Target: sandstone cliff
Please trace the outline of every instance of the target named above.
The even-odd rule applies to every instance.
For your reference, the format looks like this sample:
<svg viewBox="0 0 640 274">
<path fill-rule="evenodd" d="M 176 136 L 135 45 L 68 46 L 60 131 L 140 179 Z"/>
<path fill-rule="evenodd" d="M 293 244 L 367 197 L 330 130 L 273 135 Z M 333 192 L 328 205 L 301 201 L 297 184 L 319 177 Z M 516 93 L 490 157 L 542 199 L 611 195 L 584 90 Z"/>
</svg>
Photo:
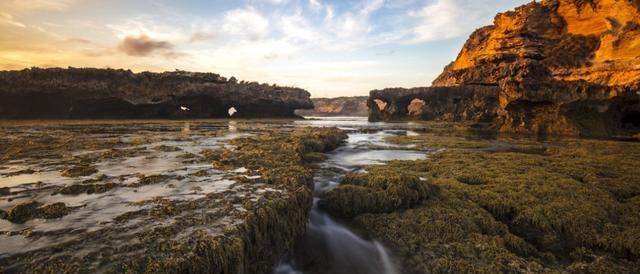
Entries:
<svg viewBox="0 0 640 274">
<path fill-rule="evenodd" d="M 504 132 L 544 133 L 570 135 L 598 135 L 605 136 L 637 133 L 640 126 L 640 3 L 636 0 L 546 0 L 528 4 L 496 16 L 494 25 L 480 28 L 471 35 L 458 56 L 433 83 L 434 88 L 405 90 L 396 99 L 394 90 L 372 91 L 369 104 L 372 110 L 371 120 L 413 117 L 426 119 L 461 120 L 476 122 L 488 122 L 497 129 Z M 416 98 L 423 100 L 425 106 L 417 117 L 407 110 L 410 101 Z M 380 110 L 374 99 L 383 101 L 390 105 L 389 109 Z M 442 104 L 438 112 L 430 109 L 435 103 Z"/>
<path fill-rule="evenodd" d="M 312 99 L 314 106 L 314 110 L 301 110 L 296 112 L 297 114 L 305 116 L 367 116 L 368 114 L 367 102 L 368 96 L 358 96 L 356 97 L 348 97 L 326 98 L 316 98 Z"/>
<path fill-rule="evenodd" d="M 181 71 L 160 73 L 143 72 L 138 74 L 127 70 L 68 68 L 70 69 L 42 69 L 34 68 L 20 71 L 10 71 L 0 72 L 0 118 L 184 118 L 218 118 L 229 117 L 229 109 L 233 107 L 238 111 L 233 117 L 294 117 L 294 110 L 313 107 L 309 93 L 302 89 L 281 87 L 255 83 L 239 82 L 234 78 L 228 79 L 212 73 L 194 73 Z"/>
</svg>

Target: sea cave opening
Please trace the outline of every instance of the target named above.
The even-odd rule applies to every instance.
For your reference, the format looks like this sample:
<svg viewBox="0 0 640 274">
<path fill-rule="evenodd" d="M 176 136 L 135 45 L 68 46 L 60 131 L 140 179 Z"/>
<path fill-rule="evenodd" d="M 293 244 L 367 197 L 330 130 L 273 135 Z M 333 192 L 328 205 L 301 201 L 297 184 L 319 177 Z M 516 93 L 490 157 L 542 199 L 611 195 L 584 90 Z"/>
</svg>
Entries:
<svg viewBox="0 0 640 274">
<path fill-rule="evenodd" d="M 423 100 L 418 98 L 414 98 L 407 107 L 407 111 L 409 115 L 418 115 L 422 113 L 425 106 L 426 106 L 426 102 Z"/>
<path fill-rule="evenodd" d="M 621 125 L 622 123 L 623 128 L 631 128 L 640 129 L 640 111 L 632 111 L 624 114 L 621 120 Z"/>
<path fill-rule="evenodd" d="M 388 104 L 388 103 L 380 99 L 374 99 L 374 101 L 377 105 L 379 109 L 380 111 L 381 109 L 381 111 L 385 109 Z"/>
</svg>

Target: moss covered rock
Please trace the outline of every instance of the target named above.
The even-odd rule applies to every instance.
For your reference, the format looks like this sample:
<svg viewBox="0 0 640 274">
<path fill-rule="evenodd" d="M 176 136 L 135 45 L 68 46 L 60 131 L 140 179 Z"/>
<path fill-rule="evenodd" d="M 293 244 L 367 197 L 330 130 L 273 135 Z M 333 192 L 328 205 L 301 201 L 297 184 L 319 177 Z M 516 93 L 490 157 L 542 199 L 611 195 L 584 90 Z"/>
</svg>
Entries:
<svg viewBox="0 0 640 274">
<path fill-rule="evenodd" d="M 74 225 L 53 231 L 25 230 L 11 231 L 12 235 L 28 235 L 30 241 L 52 237 L 64 237 L 66 241 L 55 241 L 37 249 L 0 256 L 0 265 L 7 267 L 2 270 L 11 273 L 207 273 L 268 273 L 277 261 L 283 258 L 296 239 L 304 233 L 312 203 L 312 166 L 304 155 L 322 153 L 337 147 L 346 137 L 345 133 L 335 128 L 320 129 L 300 128 L 261 131 L 249 137 L 235 139 L 222 149 L 203 154 L 219 169 L 209 172 L 217 174 L 227 170 L 225 181 L 214 175 L 212 180 L 195 184 L 185 196 L 157 196 L 126 204 L 126 212 L 86 229 Z M 179 177 L 162 175 L 140 176 L 138 181 L 123 181 L 121 177 L 98 177 L 62 187 L 49 199 L 69 199 L 68 195 L 98 194 L 95 199 L 128 198 L 117 196 L 137 191 L 142 196 L 157 192 L 141 193 L 143 186 L 153 190 L 172 191 L 181 187 Z M 43 207 L 41 203 L 33 202 L 16 207 L 9 212 L 7 217 L 20 222 L 35 218 L 57 218 L 73 210 L 61 203 L 54 203 Z M 87 211 L 101 205 L 98 199 L 96 204 L 88 202 Z M 240 174 L 233 171 L 244 167 L 248 172 Z M 109 155 L 109 159 L 122 156 L 117 152 Z M 207 187 L 221 189 L 207 192 Z M 208 176 L 206 171 L 195 175 Z M 100 151 L 95 155 L 105 155 Z"/>
<path fill-rule="evenodd" d="M 640 170 L 637 166 L 640 156 L 640 143 L 599 140 L 553 139 L 542 143 L 537 140 L 505 137 L 498 140 L 478 138 L 473 134 L 455 132 L 433 132 L 418 136 L 394 137 L 390 140 L 400 144 L 413 144 L 420 149 L 440 149 L 426 160 L 408 161 L 392 161 L 383 166 L 367 167 L 367 173 L 346 177 L 343 185 L 325 195 L 322 205 L 333 213 L 352 217 L 355 224 L 389 246 L 399 255 L 407 273 L 636 273 L 640 270 L 639 254 L 640 200 Z M 424 178 L 437 190 L 419 202 L 387 211 L 361 210 L 359 199 L 368 195 L 376 200 L 371 182 L 374 177 L 385 174 L 382 178 L 394 178 L 394 174 L 403 174 L 396 179 L 414 183 L 416 178 Z M 389 179 L 378 179 L 383 183 Z"/>
<path fill-rule="evenodd" d="M 6 219 L 14 223 L 22 224 L 29 220 L 37 218 L 42 218 L 49 219 L 60 218 L 68 214 L 71 208 L 66 207 L 65 203 L 56 203 L 44 206 L 40 203 L 35 201 L 31 201 L 19 204 L 10 209 L 6 214 Z"/>
<path fill-rule="evenodd" d="M 69 177 L 73 177 L 88 176 L 96 173 L 99 171 L 94 167 L 85 165 L 82 165 L 78 166 L 66 169 L 62 172 L 62 176 Z"/>
<path fill-rule="evenodd" d="M 437 192 L 437 188 L 420 179 L 419 177 L 395 172 L 386 173 L 382 172 L 370 172 L 372 173 L 355 174 L 349 175 L 344 178 L 336 189 L 323 193 L 319 204 L 322 208 L 335 215 L 350 217 L 365 213 L 383 213 L 401 209 L 409 208 L 418 204 L 432 195 Z"/>
</svg>

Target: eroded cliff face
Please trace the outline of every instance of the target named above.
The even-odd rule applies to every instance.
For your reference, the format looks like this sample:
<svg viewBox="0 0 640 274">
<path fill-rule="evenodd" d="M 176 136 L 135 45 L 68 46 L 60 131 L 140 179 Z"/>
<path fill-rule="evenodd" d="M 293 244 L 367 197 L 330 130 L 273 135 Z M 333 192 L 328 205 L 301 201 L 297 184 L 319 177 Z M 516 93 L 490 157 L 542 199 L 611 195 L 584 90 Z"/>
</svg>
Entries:
<svg viewBox="0 0 640 274">
<path fill-rule="evenodd" d="M 159 118 L 218 118 L 229 117 L 229 109 L 233 107 L 237 112 L 234 117 L 250 118 L 255 117 L 295 117 L 294 110 L 313 108 L 309 92 L 301 89 L 281 87 L 255 83 L 239 82 L 233 78 L 228 80 L 220 75 L 209 73 L 194 73 L 181 71 L 160 73 L 134 73 L 130 71 L 106 69 L 39 69 L 35 68 L 26 70 L 0 72 L 0 118 Z"/>
<path fill-rule="evenodd" d="M 636 0 L 547 0 L 540 2 L 534 2 L 496 16 L 494 25 L 480 28 L 471 35 L 455 61 L 433 82 L 433 86 L 444 88 L 439 92 L 448 93 L 452 87 L 463 88 L 479 86 L 494 87 L 498 89 L 498 96 L 484 97 L 461 105 L 449 106 L 450 109 L 473 109 L 479 105 L 495 106 L 493 126 L 503 132 L 545 133 L 569 135 L 599 135 L 604 136 L 637 133 L 640 126 L 640 3 Z M 387 112 L 373 110 L 373 116 Z M 448 116 L 439 116 L 434 118 L 450 120 Z M 453 93 L 439 96 L 449 96 L 456 97 Z M 378 95 L 382 92 L 378 91 L 371 94 Z M 403 104 L 395 108 L 406 108 Z"/>
<path fill-rule="evenodd" d="M 367 116 L 368 114 L 367 102 L 368 96 L 357 96 L 355 97 L 320 98 L 316 98 L 312 99 L 314 106 L 314 110 L 301 110 L 296 112 L 297 114 L 305 116 Z"/>
</svg>

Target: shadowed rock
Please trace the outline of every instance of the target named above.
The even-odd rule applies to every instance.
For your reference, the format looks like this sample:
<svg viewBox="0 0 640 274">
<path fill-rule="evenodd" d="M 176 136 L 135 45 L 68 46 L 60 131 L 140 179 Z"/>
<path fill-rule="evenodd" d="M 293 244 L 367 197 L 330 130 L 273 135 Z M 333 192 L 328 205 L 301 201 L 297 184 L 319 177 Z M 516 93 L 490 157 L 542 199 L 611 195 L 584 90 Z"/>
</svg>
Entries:
<svg viewBox="0 0 640 274">
<path fill-rule="evenodd" d="M 229 117 L 228 110 L 233 107 L 238 111 L 233 117 L 245 118 L 258 117 L 295 117 L 294 109 L 308 109 L 313 107 L 308 91 L 297 88 L 281 87 L 255 83 L 229 81 L 225 78 L 213 73 L 194 73 L 181 71 L 158 73 L 145 72 L 136 73 L 126 70 L 98 69 L 61 68 L 47 69 L 32 68 L 19 71 L 10 71 L 0 72 L 0 118 L 16 118 L 20 119 L 37 118 L 220 118 Z"/>
<path fill-rule="evenodd" d="M 367 101 L 368 97 L 364 96 L 357 96 L 353 97 L 322 98 L 316 98 L 312 99 L 314 106 L 314 110 L 300 110 L 295 113 L 305 116 L 367 116 L 368 112 L 367 105 Z"/>
</svg>

